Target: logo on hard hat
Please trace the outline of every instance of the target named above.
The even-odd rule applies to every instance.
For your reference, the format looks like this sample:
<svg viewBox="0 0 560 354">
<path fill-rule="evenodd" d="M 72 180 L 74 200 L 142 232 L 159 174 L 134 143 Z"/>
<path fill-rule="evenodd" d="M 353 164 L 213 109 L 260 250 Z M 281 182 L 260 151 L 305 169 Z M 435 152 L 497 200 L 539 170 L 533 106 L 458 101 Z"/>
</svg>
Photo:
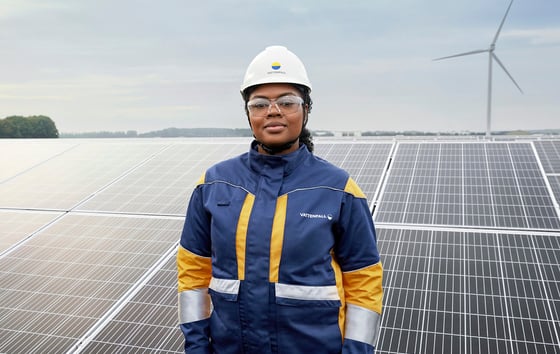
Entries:
<svg viewBox="0 0 560 354">
<path fill-rule="evenodd" d="M 271 64 L 271 68 L 274 70 L 279 70 L 281 68 L 281 64 L 278 62 L 276 61 Z"/>
</svg>

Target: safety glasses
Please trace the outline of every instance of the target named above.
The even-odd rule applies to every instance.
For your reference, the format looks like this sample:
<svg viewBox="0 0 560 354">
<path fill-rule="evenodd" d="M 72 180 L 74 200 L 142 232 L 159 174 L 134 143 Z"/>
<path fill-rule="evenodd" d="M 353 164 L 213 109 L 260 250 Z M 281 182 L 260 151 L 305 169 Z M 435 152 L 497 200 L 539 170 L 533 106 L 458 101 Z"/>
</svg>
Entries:
<svg viewBox="0 0 560 354">
<path fill-rule="evenodd" d="M 304 102 L 302 98 L 298 96 L 292 95 L 285 95 L 287 96 L 282 96 L 274 100 L 270 100 L 265 98 L 256 98 L 251 100 L 247 103 L 247 107 L 250 114 L 255 117 L 259 117 L 268 115 L 270 111 L 273 104 L 281 114 L 291 114 L 297 112 Z"/>
</svg>

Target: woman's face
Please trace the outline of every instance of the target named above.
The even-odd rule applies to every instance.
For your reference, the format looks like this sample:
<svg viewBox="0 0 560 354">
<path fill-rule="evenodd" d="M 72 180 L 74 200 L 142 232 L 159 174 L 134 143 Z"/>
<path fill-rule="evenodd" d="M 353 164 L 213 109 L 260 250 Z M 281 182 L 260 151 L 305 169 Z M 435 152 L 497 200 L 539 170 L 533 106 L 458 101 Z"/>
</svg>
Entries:
<svg viewBox="0 0 560 354">
<path fill-rule="evenodd" d="M 291 84 L 277 83 L 272 84 L 263 84 L 256 88 L 251 94 L 248 101 L 249 105 L 253 102 L 261 103 L 266 102 L 259 99 L 265 99 L 271 102 L 270 108 L 260 113 L 252 112 L 249 107 L 249 120 L 251 128 L 256 139 L 263 144 L 270 147 L 276 147 L 281 146 L 298 138 L 301 132 L 303 124 L 305 106 L 298 99 L 298 104 L 291 109 L 286 108 L 282 113 L 282 104 L 279 111 L 275 102 L 282 97 L 279 103 L 288 96 L 288 100 L 294 96 L 301 98 L 300 92 Z M 292 152 L 300 148 L 297 141 L 291 147 L 280 153 L 284 154 Z M 259 146 L 259 152 L 266 153 L 260 146 Z"/>
</svg>

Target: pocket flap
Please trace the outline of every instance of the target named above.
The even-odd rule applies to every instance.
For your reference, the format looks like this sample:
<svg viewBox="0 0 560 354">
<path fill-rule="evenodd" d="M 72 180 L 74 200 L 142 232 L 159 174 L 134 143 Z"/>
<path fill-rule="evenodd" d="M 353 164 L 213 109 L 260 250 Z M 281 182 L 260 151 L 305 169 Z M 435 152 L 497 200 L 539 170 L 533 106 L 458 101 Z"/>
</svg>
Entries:
<svg viewBox="0 0 560 354">
<path fill-rule="evenodd" d="M 237 301 L 239 290 L 240 284 L 240 280 L 232 279 L 221 279 L 212 277 L 209 285 L 209 289 L 211 293 L 215 294 L 228 301 Z"/>
<path fill-rule="evenodd" d="M 275 286 L 276 304 L 295 306 L 309 306 L 332 307 L 337 307 L 342 306 L 336 285 L 326 286 L 310 286 L 276 283 Z"/>
</svg>

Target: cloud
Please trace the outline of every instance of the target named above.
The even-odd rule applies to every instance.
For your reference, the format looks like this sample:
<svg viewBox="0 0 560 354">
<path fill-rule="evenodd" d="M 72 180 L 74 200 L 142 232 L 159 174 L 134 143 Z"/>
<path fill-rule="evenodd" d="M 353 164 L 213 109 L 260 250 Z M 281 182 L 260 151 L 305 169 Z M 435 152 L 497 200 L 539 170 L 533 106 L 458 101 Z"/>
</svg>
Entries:
<svg viewBox="0 0 560 354">
<path fill-rule="evenodd" d="M 520 39 L 529 41 L 529 43 L 536 45 L 560 45 L 560 28 L 540 28 L 534 29 L 515 30 L 505 31 L 502 35 L 503 37 L 507 37 L 513 39 Z"/>
<path fill-rule="evenodd" d="M 48 11 L 53 10 L 62 10 L 67 9 L 71 6 L 58 2 L 38 0 L 3 0 L 0 4 L 0 19 L 5 19 L 22 17 L 27 15 L 31 13 L 35 13 L 40 12 L 46 10 Z"/>
<path fill-rule="evenodd" d="M 38 100 L 61 101 L 66 101 L 71 100 L 71 98 L 67 96 L 49 95 L 30 95 L 26 94 L 16 95 L 12 95 L 0 94 L 0 99 L 6 100 L 19 101 L 34 101 Z"/>
<path fill-rule="evenodd" d="M 290 12 L 296 15 L 304 15 L 309 13 L 309 9 L 307 7 L 299 6 L 293 6 L 289 8 L 289 12 Z"/>
<path fill-rule="evenodd" d="M 201 109 L 197 106 L 183 105 L 171 105 L 169 106 L 161 106 L 139 107 L 128 107 L 117 110 L 117 113 L 122 114 L 124 113 L 129 114 L 134 114 L 142 116 L 157 116 L 163 114 L 178 113 L 182 113 L 194 111 Z"/>
</svg>

